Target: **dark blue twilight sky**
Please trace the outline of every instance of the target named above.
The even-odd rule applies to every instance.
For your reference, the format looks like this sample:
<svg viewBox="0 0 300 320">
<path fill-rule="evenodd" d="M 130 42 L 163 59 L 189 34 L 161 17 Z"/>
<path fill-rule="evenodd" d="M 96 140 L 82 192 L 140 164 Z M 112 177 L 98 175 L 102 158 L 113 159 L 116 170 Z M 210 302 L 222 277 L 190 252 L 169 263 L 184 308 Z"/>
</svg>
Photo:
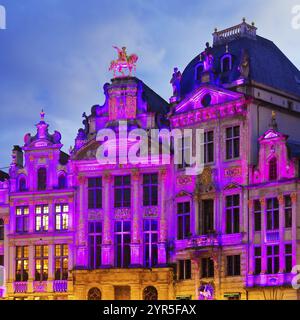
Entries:
<svg viewBox="0 0 300 320">
<path fill-rule="evenodd" d="M 112 77 L 108 70 L 109 62 L 116 57 L 112 45 L 127 46 L 129 53 L 137 53 L 140 59 L 138 63 L 137 76 L 167 100 L 171 94 L 170 79 L 173 67 L 178 66 L 182 71 L 190 60 L 204 49 L 205 42 L 213 40 L 211 34 L 215 27 L 222 29 L 239 23 L 244 15 L 249 22 L 255 21 L 259 34 L 274 41 L 296 65 L 300 68 L 300 30 L 292 29 L 292 6 L 300 4 L 300 0 L 258 0 L 246 1 L 232 0 L 222 1 L 200 0 L 108 0 L 0 0 L 0 5 L 5 6 L 7 15 L 7 30 L 0 30 L 0 106 L 1 110 L 0 145 L 0 168 L 9 166 L 12 144 L 23 144 L 23 138 L 26 132 L 36 133 L 34 125 L 38 122 L 40 109 L 44 108 L 51 132 L 56 129 L 62 132 L 65 151 L 72 144 L 82 120 L 81 116 L 84 111 L 89 113 L 91 105 L 103 103 L 102 86 Z"/>
</svg>

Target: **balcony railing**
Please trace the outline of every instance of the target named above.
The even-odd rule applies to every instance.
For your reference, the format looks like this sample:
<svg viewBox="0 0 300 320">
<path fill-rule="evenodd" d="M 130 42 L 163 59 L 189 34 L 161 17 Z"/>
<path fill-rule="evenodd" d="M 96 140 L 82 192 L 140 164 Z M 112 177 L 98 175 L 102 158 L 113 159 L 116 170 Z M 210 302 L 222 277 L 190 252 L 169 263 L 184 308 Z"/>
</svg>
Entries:
<svg viewBox="0 0 300 320">
<path fill-rule="evenodd" d="M 15 282 L 14 285 L 14 292 L 17 293 L 26 293 L 28 289 L 28 283 L 26 282 Z"/>
<path fill-rule="evenodd" d="M 252 275 L 248 275 L 247 278 L 247 287 L 276 287 L 280 286 L 287 285 L 291 286 L 292 279 L 296 275 L 288 273 L 286 274 L 280 273 L 278 274 L 270 274 Z"/>
<path fill-rule="evenodd" d="M 53 291 L 55 292 L 64 293 L 62 292 L 67 292 L 68 284 L 67 280 L 55 280 L 53 283 Z"/>
<path fill-rule="evenodd" d="M 47 292 L 47 284 L 46 280 L 45 282 L 34 281 L 36 282 L 33 282 L 33 291 L 37 293 L 42 293 Z"/>
<path fill-rule="evenodd" d="M 197 248 L 206 247 L 215 246 L 219 245 L 219 240 L 217 235 L 215 234 L 210 234 L 212 235 L 202 236 L 195 236 L 188 240 L 187 247 L 190 248 Z"/>
</svg>

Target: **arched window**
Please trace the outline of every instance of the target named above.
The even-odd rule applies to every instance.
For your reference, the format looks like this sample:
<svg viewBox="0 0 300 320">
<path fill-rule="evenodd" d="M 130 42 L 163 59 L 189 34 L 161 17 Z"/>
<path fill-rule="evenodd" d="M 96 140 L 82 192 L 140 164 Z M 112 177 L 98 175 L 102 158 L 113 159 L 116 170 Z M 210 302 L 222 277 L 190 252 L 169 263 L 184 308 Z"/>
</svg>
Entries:
<svg viewBox="0 0 300 320">
<path fill-rule="evenodd" d="M 4 220 L 2 219 L 0 219 L 0 239 L 1 241 L 4 240 Z"/>
<path fill-rule="evenodd" d="M 202 62 L 200 65 L 199 63 L 196 67 L 196 80 L 201 81 L 201 77 L 203 72 L 204 72 L 204 65 Z"/>
<path fill-rule="evenodd" d="M 146 300 L 158 300 L 158 293 L 156 288 L 152 286 L 149 286 L 145 288 L 143 292 L 143 299 Z"/>
<path fill-rule="evenodd" d="M 38 190 L 46 190 L 47 184 L 47 173 L 46 168 L 39 168 L 38 171 Z"/>
<path fill-rule="evenodd" d="M 19 191 L 22 192 L 26 191 L 26 180 L 23 176 L 21 179 L 20 177 L 19 184 Z"/>
<path fill-rule="evenodd" d="M 229 55 L 225 55 L 221 60 L 221 71 L 223 72 L 227 72 L 231 70 L 232 66 L 232 57 Z"/>
<path fill-rule="evenodd" d="M 63 174 L 61 174 L 58 179 L 58 188 L 61 189 L 65 189 L 67 185 L 66 180 L 66 176 Z"/>
<path fill-rule="evenodd" d="M 277 160 L 276 158 L 272 158 L 269 162 L 269 180 L 272 181 L 277 180 Z"/>
<path fill-rule="evenodd" d="M 101 291 L 97 288 L 91 288 L 88 293 L 88 300 L 101 300 Z"/>
</svg>

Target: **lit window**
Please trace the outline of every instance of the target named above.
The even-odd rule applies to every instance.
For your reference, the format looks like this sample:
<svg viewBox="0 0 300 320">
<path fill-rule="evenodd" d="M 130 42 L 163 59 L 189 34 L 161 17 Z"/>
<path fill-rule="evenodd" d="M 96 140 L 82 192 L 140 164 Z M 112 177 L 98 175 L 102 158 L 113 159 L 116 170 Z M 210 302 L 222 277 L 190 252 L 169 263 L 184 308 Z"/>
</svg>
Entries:
<svg viewBox="0 0 300 320">
<path fill-rule="evenodd" d="M 29 208 L 24 206 L 20 207 L 17 207 L 16 210 L 16 232 L 19 233 L 25 233 L 29 231 Z"/>
<path fill-rule="evenodd" d="M 35 207 L 35 230 L 38 232 L 48 231 L 49 225 L 49 209 L 48 205 L 40 205 Z"/>
<path fill-rule="evenodd" d="M 69 205 L 67 204 L 56 204 L 55 207 L 55 227 L 57 231 L 61 231 L 68 230 L 69 218 Z"/>
<path fill-rule="evenodd" d="M 64 244 L 58 244 L 60 245 L 55 245 L 55 280 L 67 280 L 68 278 L 68 245 Z"/>
<path fill-rule="evenodd" d="M 15 279 L 17 282 L 21 282 L 28 281 L 28 268 L 29 270 L 28 259 L 29 255 L 28 246 L 17 246 L 16 249 L 16 272 Z"/>
<path fill-rule="evenodd" d="M 40 245 L 42 246 L 35 246 L 35 281 L 47 281 L 48 277 L 48 246 Z"/>
</svg>

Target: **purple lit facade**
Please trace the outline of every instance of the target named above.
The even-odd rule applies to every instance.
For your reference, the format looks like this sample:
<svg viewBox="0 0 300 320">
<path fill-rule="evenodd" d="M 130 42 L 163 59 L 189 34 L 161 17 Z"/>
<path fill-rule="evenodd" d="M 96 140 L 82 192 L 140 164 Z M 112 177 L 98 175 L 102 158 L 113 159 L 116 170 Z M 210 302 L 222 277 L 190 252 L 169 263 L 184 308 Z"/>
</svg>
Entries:
<svg viewBox="0 0 300 320">
<path fill-rule="evenodd" d="M 300 299 L 298 291 L 292 288 L 292 268 L 300 263 L 299 248 L 300 199 L 299 188 L 300 133 L 300 87 L 295 80 L 300 73 L 273 43 L 256 35 L 256 27 L 243 21 L 240 25 L 214 33 L 214 43 L 189 63 L 182 75 L 177 69 L 172 80 L 174 92 L 169 104 L 136 77 L 117 77 L 104 86 L 105 102 L 103 106 L 95 105 L 88 116 L 84 114 L 84 129 L 79 129 L 74 146 L 67 155 L 62 149 L 60 132 L 49 133 L 43 111 L 35 135 L 25 134 L 23 147 L 14 146 L 9 176 L 2 172 L 0 176 L 0 255 L 6 272 L 6 283 L 0 294 L 7 299 L 117 299 L 167 299 Z M 204 129 L 204 171 L 198 176 L 185 175 L 186 165 L 164 164 L 130 164 L 100 165 L 96 158 L 99 143 L 96 138 L 98 131 L 104 128 L 117 130 L 119 121 L 127 121 L 129 129 Z M 281 62 L 282 70 L 276 69 L 277 61 Z M 118 146 L 124 146 L 124 141 L 118 139 Z"/>
</svg>

